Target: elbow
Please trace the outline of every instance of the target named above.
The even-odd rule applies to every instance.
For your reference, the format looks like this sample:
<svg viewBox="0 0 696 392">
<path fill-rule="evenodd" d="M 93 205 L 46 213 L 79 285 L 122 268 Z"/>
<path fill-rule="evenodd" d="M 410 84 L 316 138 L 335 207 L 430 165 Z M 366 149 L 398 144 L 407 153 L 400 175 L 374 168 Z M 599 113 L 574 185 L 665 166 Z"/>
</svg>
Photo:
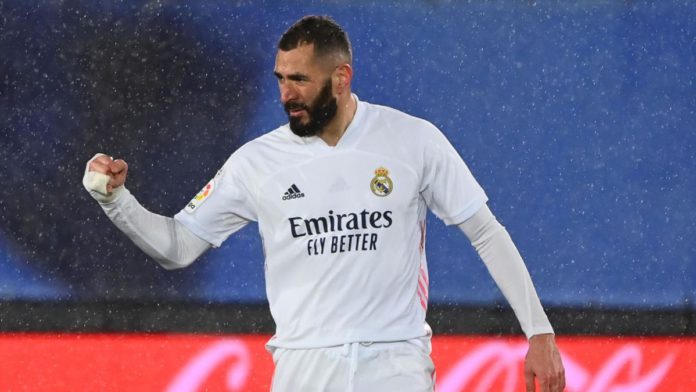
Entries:
<svg viewBox="0 0 696 392">
<path fill-rule="evenodd" d="M 170 271 L 184 268 L 186 266 L 174 263 L 168 262 L 164 262 L 158 261 L 158 264 L 163 268 L 168 271 Z"/>
<path fill-rule="evenodd" d="M 163 268 L 168 271 L 170 271 L 184 268 L 192 264 L 194 260 L 184 260 L 162 259 L 156 259 L 156 262 Z"/>
</svg>

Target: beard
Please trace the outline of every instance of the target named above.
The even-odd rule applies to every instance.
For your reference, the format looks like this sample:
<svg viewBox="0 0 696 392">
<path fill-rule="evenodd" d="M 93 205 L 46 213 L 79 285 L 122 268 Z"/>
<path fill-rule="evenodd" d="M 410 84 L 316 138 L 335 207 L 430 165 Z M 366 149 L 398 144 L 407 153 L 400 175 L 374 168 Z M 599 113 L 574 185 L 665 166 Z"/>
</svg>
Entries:
<svg viewBox="0 0 696 392">
<path fill-rule="evenodd" d="M 319 135 L 327 124 L 336 116 L 337 110 L 337 100 L 332 94 L 331 78 L 327 79 L 315 100 L 309 105 L 293 102 L 289 102 L 284 105 L 285 110 L 289 117 L 289 125 L 294 134 L 301 137 L 307 137 Z M 302 123 L 301 116 L 294 117 L 289 115 L 290 111 L 295 109 L 302 109 L 306 111 L 308 119 L 307 123 Z"/>
</svg>

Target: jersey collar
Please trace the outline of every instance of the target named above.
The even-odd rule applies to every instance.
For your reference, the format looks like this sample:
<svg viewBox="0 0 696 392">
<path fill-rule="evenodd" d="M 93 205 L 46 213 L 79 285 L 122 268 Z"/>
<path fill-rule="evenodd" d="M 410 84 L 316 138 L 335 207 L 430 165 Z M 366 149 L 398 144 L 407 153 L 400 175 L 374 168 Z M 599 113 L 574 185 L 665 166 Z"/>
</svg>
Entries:
<svg viewBox="0 0 696 392">
<path fill-rule="evenodd" d="M 360 101 L 356 94 L 352 94 L 357 106 L 355 114 L 350 124 L 338 142 L 336 146 L 328 146 L 323 140 L 317 136 L 305 137 L 301 137 L 294 134 L 290 129 L 288 124 L 287 129 L 293 139 L 305 145 L 314 152 L 319 154 L 324 153 L 328 153 L 335 151 L 350 149 L 356 145 L 360 139 L 365 128 L 362 124 L 364 117 L 365 108 L 366 104 Z"/>
</svg>

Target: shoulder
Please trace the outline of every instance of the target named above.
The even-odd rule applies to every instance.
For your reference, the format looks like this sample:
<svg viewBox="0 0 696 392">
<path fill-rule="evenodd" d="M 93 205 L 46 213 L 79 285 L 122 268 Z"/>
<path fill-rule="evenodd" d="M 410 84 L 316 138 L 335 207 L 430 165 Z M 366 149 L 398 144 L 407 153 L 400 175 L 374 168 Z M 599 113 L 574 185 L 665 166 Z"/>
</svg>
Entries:
<svg viewBox="0 0 696 392">
<path fill-rule="evenodd" d="M 293 142 L 288 126 L 286 124 L 253 139 L 241 146 L 234 154 L 242 154 L 246 155 L 250 154 L 254 155 L 269 150 L 283 149 Z"/>
<path fill-rule="evenodd" d="M 408 141 L 414 144 L 420 144 L 434 137 L 441 135 L 441 131 L 433 124 L 427 120 L 410 114 L 392 107 L 377 104 L 365 103 L 366 122 L 372 127 L 376 128 L 375 132 L 381 133 L 390 139 L 395 138 L 402 141 Z"/>
<path fill-rule="evenodd" d="M 366 107 L 366 112 L 369 117 L 373 117 L 380 120 L 385 121 L 402 126 L 407 126 L 415 128 L 428 127 L 434 127 L 434 125 L 428 121 L 424 119 L 407 113 L 395 108 L 383 105 L 369 103 L 365 103 Z"/>
<path fill-rule="evenodd" d="M 244 160 L 263 160 L 265 156 L 287 149 L 288 145 L 295 143 L 290 136 L 290 131 L 286 124 L 271 131 L 265 133 L 245 143 L 232 153 L 227 161 Z"/>
<path fill-rule="evenodd" d="M 251 140 L 245 143 L 234 151 L 227 159 L 223 166 L 224 172 L 239 175 L 252 175 L 257 176 L 269 170 L 267 168 L 279 159 L 281 159 L 282 152 L 288 150 L 288 145 L 294 142 L 288 135 L 289 129 L 284 125 Z"/>
</svg>

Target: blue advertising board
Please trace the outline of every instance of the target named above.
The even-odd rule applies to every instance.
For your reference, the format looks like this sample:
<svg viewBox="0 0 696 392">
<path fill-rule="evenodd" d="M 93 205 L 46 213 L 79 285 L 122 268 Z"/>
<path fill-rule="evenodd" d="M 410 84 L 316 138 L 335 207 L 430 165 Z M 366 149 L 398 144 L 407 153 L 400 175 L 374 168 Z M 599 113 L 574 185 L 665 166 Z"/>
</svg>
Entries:
<svg viewBox="0 0 696 392">
<path fill-rule="evenodd" d="M 170 216 L 182 209 L 238 146 L 286 122 L 272 72 L 277 38 L 295 19 L 311 13 L 332 15 L 349 33 L 354 49 L 354 91 L 362 100 L 391 106 L 431 121 L 445 133 L 487 192 L 491 209 L 507 228 L 525 260 L 545 306 L 693 310 L 696 290 L 696 175 L 694 170 L 696 137 L 696 6 L 690 2 L 577 2 L 572 4 L 423 2 L 258 2 L 152 3 L 143 1 L 62 3 L 14 1 L 2 4 L 0 110 L 3 125 L 0 134 L 0 300 L 103 300 L 122 299 L 251 303 L 264 302 L 263 255 L 256 225 L 249 225 L 186 269 L 165 272 L 116 230 L 80 185 L 85 162 L 97 151 L 124 158 L 130 165 L 128 187 L 147 209 Z M 433 304 L 490 305 L 505 301 L 463 234 L 430 216 L 428 224 L 427 248 Z"/>
</svg>

